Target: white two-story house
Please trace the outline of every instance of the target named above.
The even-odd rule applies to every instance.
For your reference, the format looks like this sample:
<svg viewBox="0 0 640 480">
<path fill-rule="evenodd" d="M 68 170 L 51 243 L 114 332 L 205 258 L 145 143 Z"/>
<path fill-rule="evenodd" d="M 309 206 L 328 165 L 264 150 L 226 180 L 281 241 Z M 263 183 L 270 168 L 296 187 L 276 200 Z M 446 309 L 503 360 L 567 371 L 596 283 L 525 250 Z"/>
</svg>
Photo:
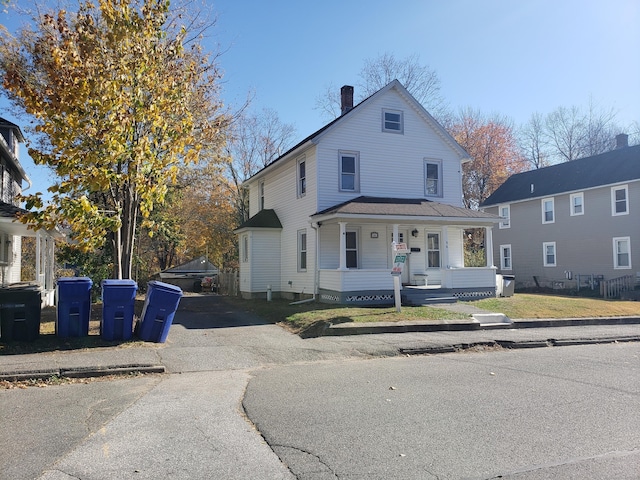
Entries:
<svg viewBox="0 0 640 480">
<path fill-rule="evenodd" d="M 235 230 L 239 237 L 240 291 L 244 297 L 264 297 L 269 289 L 272 295 L 291 299 L 314 297 L 320 301 L 348 304 L 393 303 L 394 282 L 391 273 L 393 259 L 392 242 L 405 244 L 410 252 L 402 273 L 402 285 L 442 291 L 457 297 L 474 298 L 496 295 L 496 278 L 491 245 L 492 228 L 499 220 L 499 216 L 464 208 L 462 200 L 462 164 L 469 160 L 468 154 L 396 79 L 354 107 L 352 86 L 342 87 L 342 115 L 305 139 L 246 181 L 250 194 L 250 219 Z M 486 267 L 465 268 L 463 233 L 467 228 L 486 228 L 488 251 Z"/>
<path fill-rule="evenodd" d="M 53 305 L 55 289 L 54 281 L 55 261 L 54 256 L 55 238 L 62 236 L 57 232 L 48 232 L 41 230 L 34 231 L 18 221 L 16 216 L 27 211 L 21 208 L 16 196 L 22 192 L 22 181 L 27 182 L 30 186 L 30 179 L 18 160 L 19 152 L 19 143 L 25 142 L 20 127 L 0 117 L 0 276 L 0 285 L 7 285 L 21 282 L 22 254 L 22 237 L 36 237 L 35 278 L 25 279 L 38 284 L 41 290 L 41 297 L 44 305 Z"/>
<path fill-rule="evenodd" d="M 500 273 L 514 275 L 517 288 L 542 287 L 562 289 L 572 289 L 592 286 L 600 281 L 628 277 L 640 279 L 640 145 L 628 146 L 628 136 L 620 133 L 617 137 L 617 148 L 605 153 L 513 175 L 482 204 L 484 211 L 500 215 L 503 219 L 493 233 L 494 253 Z"/>
</svg>

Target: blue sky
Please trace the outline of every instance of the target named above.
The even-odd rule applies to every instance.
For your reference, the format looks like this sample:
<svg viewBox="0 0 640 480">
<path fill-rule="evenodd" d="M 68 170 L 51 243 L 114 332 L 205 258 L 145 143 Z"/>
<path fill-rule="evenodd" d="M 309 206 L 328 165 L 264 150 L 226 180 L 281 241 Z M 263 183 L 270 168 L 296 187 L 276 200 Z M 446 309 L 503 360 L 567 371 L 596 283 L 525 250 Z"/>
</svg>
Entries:
<svg viewBox="0 0 640 480">
<path fill-rule="evenodd" d="M 414 54 L 438 73 L 444 98 L 453 109 L 472 106 L 488 114 L 497 113 L 512 118 L 515 124 L 523 123 L 535 112 L 546 114 L 560 106 L 587 106 L 590 99 L 605 108 L 614 108 L 623 127 L 640 120 L 640 1 L 636 0 L 446 0 L 405 0 L 393 3 L 380 0 L 324 0 L 320 2 L 285 0 L 215 0 L 212 6 L 217 15 L 217 24 L 204 44 L 215 48 L 216 41 L 225 52 L 219 60 L 225 73 L 223 99 L 230 105 L 240 105 L 250 90 L 255 93 L 253 109 L 272 108 L 279 114 L 281 121 L 295 125 L 300 140 L 325 124 L 321 113 L 314 109 L 316 97 L 331 83 L 355 85 L 364 60 L 388 52 L 401 59 Z M 45 172 L 33 166 L 23 149 L 21 161 L 34 182 L 34 189 L 42 190 L 48 185 Z M 5 18 L 10 26 L 16 21 L 11 11 Z"/>
</svg>

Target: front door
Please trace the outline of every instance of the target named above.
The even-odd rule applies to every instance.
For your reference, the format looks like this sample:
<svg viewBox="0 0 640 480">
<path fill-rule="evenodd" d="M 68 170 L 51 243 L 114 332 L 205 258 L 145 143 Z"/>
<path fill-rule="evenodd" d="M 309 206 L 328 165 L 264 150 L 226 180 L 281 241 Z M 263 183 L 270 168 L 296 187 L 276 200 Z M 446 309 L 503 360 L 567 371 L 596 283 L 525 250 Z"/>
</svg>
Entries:
<svg viewBox="0 0 640 480">
<path fill-rule="evenodd" d="M 440 270 L 441 266 L 441 237 L 439 232 L 429 232 L 428 230 L 426 239 L 427 243 L 427 270 L 434 269 Z"/>
</svg>

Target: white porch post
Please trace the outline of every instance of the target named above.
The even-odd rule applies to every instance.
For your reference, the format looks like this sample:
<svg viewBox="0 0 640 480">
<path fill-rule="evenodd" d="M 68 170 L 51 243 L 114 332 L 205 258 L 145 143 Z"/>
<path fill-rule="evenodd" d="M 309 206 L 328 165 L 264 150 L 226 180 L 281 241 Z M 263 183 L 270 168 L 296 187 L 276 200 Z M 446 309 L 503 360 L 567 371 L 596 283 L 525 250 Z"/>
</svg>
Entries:
<svg viewBox="0 0 640 480">
<path fill-rule="evenodd" d="M 494 267 L 493 248 L 492 227 L 485 227 L 485 243 L 486 257 L 487 267 Z"/>
<path fill-rule="evenodd" d="M 441 247 L 443 251 L 444 265 L 441 264 L 440 268 L 448 268 L 452 265 L 449 260 L 449 255 L 448 232 L 448 227 L 444 226 L 442 229 L 442 243 Z"/>
<path fill-rule="evenodd" d="M 42 254 L 41 241 L 42 238 L 40 232 L 36 231 L 36 258 L 35 273 L 36 277 L 35 279 L 38 284 L 44 289 L 44 285 L 41 281 L 42 264 L 41 263 Z"/>
<path fill-rule="evenodd" d="M 339 270 L 346 270 L 346 228 L 347 222 L 339 222 L 340 232 L 339 247 Z"/>
</svg>

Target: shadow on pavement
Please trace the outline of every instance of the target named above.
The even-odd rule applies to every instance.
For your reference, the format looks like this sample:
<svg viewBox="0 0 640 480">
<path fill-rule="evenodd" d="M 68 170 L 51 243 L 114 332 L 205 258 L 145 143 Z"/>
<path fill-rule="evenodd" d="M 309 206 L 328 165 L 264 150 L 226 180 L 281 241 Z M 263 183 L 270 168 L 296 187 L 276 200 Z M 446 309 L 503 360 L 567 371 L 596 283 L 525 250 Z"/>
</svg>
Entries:
<svg viewBox="0 0 640 480">
<path fill-rule="evenodd" d="M 253 313 L 247 310 L 243 310 L 236 305 L 229 302 L 222 296 L 211 294 L 206 294 L 199 296 L 186 296 L 181 299 L 180 304 L 173 321 L 174 324 L 179 324 L 188 329 L 206 329 L 266 325 L 275 323 L 257 316 Z"/>
</svg>

